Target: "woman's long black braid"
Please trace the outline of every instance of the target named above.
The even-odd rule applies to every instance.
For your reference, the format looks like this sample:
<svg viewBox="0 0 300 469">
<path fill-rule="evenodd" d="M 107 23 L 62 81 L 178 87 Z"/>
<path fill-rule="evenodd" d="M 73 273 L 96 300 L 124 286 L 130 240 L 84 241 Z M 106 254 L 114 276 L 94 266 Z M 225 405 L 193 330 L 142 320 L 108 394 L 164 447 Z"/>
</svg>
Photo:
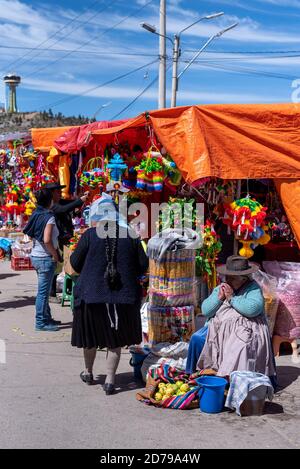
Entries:
<svg viewBox="0 0 300 469">
<path fill-rule="evenodd" d="M 104 276 L 110 289 L 113 290 L 120 290 L 122 287 L 121 277 L 117 269 L 117 253 L 119 234 L 119 226 L 116 222 L 116 236 L 111 238 L 107 235 L 105 242 L 105 247 L 107 263 L 107 267 Z"/>
</svg>

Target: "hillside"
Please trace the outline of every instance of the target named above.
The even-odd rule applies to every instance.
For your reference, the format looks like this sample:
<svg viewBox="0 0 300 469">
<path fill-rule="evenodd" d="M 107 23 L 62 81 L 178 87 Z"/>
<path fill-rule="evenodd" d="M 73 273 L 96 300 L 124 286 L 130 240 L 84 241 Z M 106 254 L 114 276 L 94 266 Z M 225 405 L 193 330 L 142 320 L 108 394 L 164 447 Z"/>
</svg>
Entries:
<svg viewBox="0 0 300 469">
<path fill-rule="evenodd" d="M 18 113 L 10 114 L 4 113 L 0 113 L 0 134 L 4 134 L 10 132 L 16 132 L 18 131 L 22 132 L 27 131 L 31 128 L 60 127 L 64 126 L 81 125 L 89 123 L 89 119 L 79 115 L 78 117 L 74 116 L 66 117 L 59 113 L 54 115 L 50 109 L 48 112 L 44 111 L 45 112 Z"/>
</svg>

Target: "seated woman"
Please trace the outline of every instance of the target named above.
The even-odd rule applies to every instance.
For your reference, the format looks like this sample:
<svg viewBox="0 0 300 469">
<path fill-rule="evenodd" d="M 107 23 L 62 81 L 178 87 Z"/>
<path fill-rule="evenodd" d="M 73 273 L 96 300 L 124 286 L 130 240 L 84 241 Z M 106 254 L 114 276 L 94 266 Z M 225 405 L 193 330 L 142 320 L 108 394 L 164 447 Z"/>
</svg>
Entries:
<svg viewBox="0 0 300 469">
<path fill-rule="evenodd" d="M 247 259 L 239 256 L 231 256 L 227 259 L 226 266 L 217 267 L 218 272 L 226 276 L 226 282 L 215 288 L 211 295 L 202 303 L 202 312 L 209 320 L 206 340 L 197 364 L 198 369 L 212 368 L 217 371 L 218 376 L 229 376 L 232 371 L 252 371 L 261 373 L 271 377 L 276 374 L 275 364 L 269 331 L 264 312 L 264 299 L 259 285 L 251 279 L 251 274 L 259 268 L 249 263 Z"/>
</svg>

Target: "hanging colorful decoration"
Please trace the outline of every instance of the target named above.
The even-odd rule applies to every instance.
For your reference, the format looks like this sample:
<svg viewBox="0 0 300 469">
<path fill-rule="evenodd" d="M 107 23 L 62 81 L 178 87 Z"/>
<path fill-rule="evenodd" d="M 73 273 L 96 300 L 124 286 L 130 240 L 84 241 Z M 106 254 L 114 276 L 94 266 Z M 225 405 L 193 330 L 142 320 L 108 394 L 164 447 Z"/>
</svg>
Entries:
<svg viewBox="0 0 300 469">
<path fill-rule="evenodd" d="M 249 196 L 235 201 L 230 204 L 225 205 L 225 209 L 223 221 L 228 227 L 228 231 L 233 230 L 237 239 L 244 245 L 239 252 L 239 254 L 248 258 L 253 256 L 254 252 L 253 249 L 259 244 L 265 244 L 269 242 L 270 236 L 265 232 L 269 229 L 265 223 L 267 208 L 262 206 L 259 202 Z"/>
<path fill-rule="evenodd" d="M 207 220 L 203 228 L 203 243 L 201 248 L 197 250 L 196 259 L 196 276 L 204 278 L 207 281 L 209 290 L 216 287 L 217 283 L 216 266 L 216 262 L 218 258 L 218 254 L 221 252 L 222 246 L 219 235 L 215 232 L 213 221 Z"/>
<path fill-rule="evenodd" d="M 76 248 L 80 239 L 81 235 L 79 233 L 75 233 L 73 237 L 70 240 L 68 246 L 71 251 L 74 251 Z"/>
<path fill-rule="evenodd" d="M 145 190 L 151 192 L 161 192 L 163 188 L 163 182 L 164 178 L 162 157 L 159 151 L 154 147 L 150 147 L 146 156 L 146 158 L 141 161 L 140 165 L 136 166 L 135 168 L 137 172 L 137 181 L 136 188 L 138 189 Z"/>
<path fill-rule="evenodd" d="M 162 157 L 162 162 L 164 171 L 164 175 L 165 177 L 164 182 L 171 191 L 176 192 L 179 185 L 180 185 L 182 178 L 182 176 L 175 163 L 168 157 Z"/>
<path fill-rule="evenodd" d="M 106 167 L 109 171 L 110 175 L 110 180 L 113 181 L 121 181 L 122 176 L 128 166 L 124 163 L 123 159 L 120 155 L 119 153 L 115 153 L 114 155 L 109 162 Z"/>
<path fill-rule="evenodd" d="M 102 167 L 103 163 L 102 159 L 99 156 L 94 158 L 90 159 L 79 176 L 80 177 L 79 182 L 80 186 L 84 187 L 85 186 L 88 188 L 95 189 L 100 186 L 103 186 L 107 181 L 107 174 Z"/>
</svg>

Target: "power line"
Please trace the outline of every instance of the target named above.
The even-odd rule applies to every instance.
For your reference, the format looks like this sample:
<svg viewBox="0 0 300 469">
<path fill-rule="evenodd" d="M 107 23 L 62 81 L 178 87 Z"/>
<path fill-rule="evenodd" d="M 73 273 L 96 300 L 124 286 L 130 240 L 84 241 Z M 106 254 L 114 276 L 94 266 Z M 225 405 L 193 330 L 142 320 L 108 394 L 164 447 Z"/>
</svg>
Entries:
<svg viewBox="0 0 300 469">
<path fill-rule="evenodd" d="M 276 55 L 268 56 L 270 55 L 264 56 L 256 56 L 248 57 L 250 56 L 230 57 L 216 57 L 212 58 L 206 57 L 205 60 L 207 61 L 211 60 L 214 61 L 218 60 L 219 61 L 227 61 L 231 60 L 234 61 L 263 60 L 286 59 L 284 58 L 299 58 L 300 54 L 297 55 L 295 54 L 291 55 Z M 183 51 L 186 52 L 188 51 Z"/>
<path fill-rule="evenodd" d="M 144 94 L 149 90 L 158 79 L 160 77 L 157 74 L 153 81 L 146 87 L 127 105 L 118 113 L 111 118 L 110 120 L 114 120 L 118 117 L 124 112 L 128 109 Z M 167 71 L 169 70 L 172 65 L 172 63 L 167 67 Z"/>
<path fill-rule="evenodd" d="M 35 47 L 33 48 L 29 48 L 30 50 L 26 54 L 22 56 L 22 59 L 27 56 L 32 52 L 36 50 L 40 50 L 40 46 L 44 45 L 75 21 L 86 13 L 86 11 L 84 11 L 73 18 L 67 23 L 57 30 L 48 38 L 40 43 Z M 18 58 L 6 66 L 6 70 L 10 68 L 19 62 L 20 58 Z M 97 0 L 92 2 L 88 8 L 89 9 L 96 5 L 101 0 Z M 40 54 L 38 54 L 33 57 L 32 57 L 27 61 L 29 62 L 34 58 L 38 56 Z M 27 62 L 26 60 L 23 60 L 20 66 Z M 60 42 L 61 39 L 59 39 L 59 40 L 53 43 L 52 45 L 57 44 L 55 43 Z M 62 36 L 65 37 L 67 36 Z"/>
<path fill-rule="evenodd" d="M 262 76 L 270 78 L 284 79 L 290 81 L 295 79 L 296 77 L 295 76 L 280 74 L 274 74 L 274 73 L 257 70 L 253 70 L 245 67 L 238 67 L 230 66 L 230 67 L 216 63 L 209 62 L 203 61 L 197 61 L 196 63 L 201 66 L 216 69 L 220 69 L 222 70 L 229 71 L 242 74 L 255 75 Z"/>
<path fill-rule="evenodd" d="M 153 57 L 158 55 L 156 54 L 151 54 L 135 52 L 129 53 L 131 52 L 117 52 L 119 51 L 111 52 L 107 52 L 103 51 L 101 52 L 89 50 L 81 50 L 76 52 L 83 54 L 85 54 L 83 53 L 101 56 L 111 55 L 128 56 L 136 56 Z M 0 48 L 14 49 L 27 50 L 32 50 L 32 48 L 19 46 L 15 46 L 1 45 L 0 43 Z M 57 49 L 43 48 L 38 50 L 41 50 L 39 51 L 61 52 L 72 52 L 72 50 L 70 49 Z"/>
<path fill-rule="evenodd" d="M 111 118 L 110 120 L 114 120 L 118 117 L 124 112 L 132 106 L 148 89 L 152 87 L 154 83 L 158 80 L 158 74 L 153 81 L 146 87 L 127 105 L 118 113 Z"/>
<path fill-rule="evenodd" d="M 48 107 L 52 108 L 78 98 L 84 96 L 89 93 L 95 90 L 108 85 L 119 80 L 139 71 L 150 66 L 158 61 L 158 59 L 154 59 L 156 60 L 150 62 L 131 71 L 121 75 L 101 84 L 86 90 L 82 93 L 65 98 L 55 102 L 43 107 L 43 108 Z"/>
<path fill-rule="evenodd" d="M 91 19 L 92 19 L 98 16 L 98 15 L 106 10 L 112 6 L 118 0 L 113 0 L 110 4 L 105 6 L 105 7 L 99 9 L 90 17 L 84 22 L 83 21 L 83 25 L 85 25 L 89 23 Z M 55 43 L 52 43 L 50 47 L 51 47 L 59 43 L 65 38 L 71 34 L 77 27 L 75 26 L 69 32 L 65 34 L 54 42 Z M 22 62 L 19 66 L 21 66 L 30 62 L 35 58 L 39 56 L 40 54 L 40 52 L 38 52 L 38 53 L 34 55 L 27 61 L 26 60 Z"/>
<path fill-rule="evenodd" d="M 62 57 L 32 72 L 24 77 L 25 78 L 29 77 L 47 68 L 47 70 L 49 66 L 52 66 L 62 60 L 69 56 L 73 53 L 77 51 L 82 49 L 84 47 L 100 37 L 111 31 L 131 17 L 136 15 L 150 4 L 155 0 L 150 0 L 150 1 L 134 12 L 125 17 L 121 20 L 105 30 L 99 35 L 96 36 L 87 41 L 83 44 L 77 48 L 69 52 Z"/>
<path fill-rule="evenodd" d="M 282 51 L 280 50 L 270 51 L 227 51 L 229 50 L 224 51 L 214 50 L 216 49 L 210 49 L 209 51 L 210 53 L 235 54 L 258 54 L 256 55 L 263 54 L 282 54 L 280 53 L 287 54 L 300 53 L 300 50 L 292 50 Z M 196 53 L 199 50 L 187 49 L 186 52 Z"/>
</svg>

